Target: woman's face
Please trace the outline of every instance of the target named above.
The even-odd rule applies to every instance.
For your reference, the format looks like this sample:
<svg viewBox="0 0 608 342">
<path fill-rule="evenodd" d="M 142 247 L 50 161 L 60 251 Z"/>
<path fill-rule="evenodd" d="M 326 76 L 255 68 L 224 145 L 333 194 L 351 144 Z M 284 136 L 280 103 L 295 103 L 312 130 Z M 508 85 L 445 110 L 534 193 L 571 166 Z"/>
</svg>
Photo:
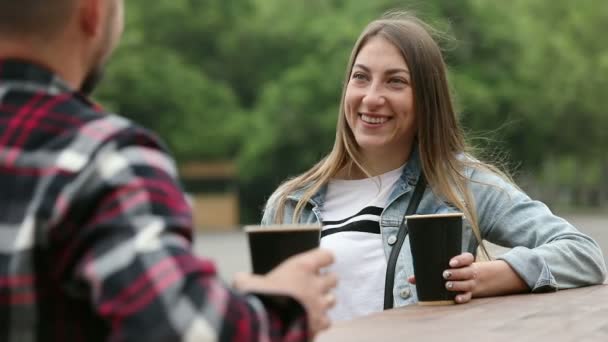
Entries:
<svg viewBox="0 0 608 342">
<path fill-rule="evenodd" d="M 345 93 L 344 105 L 346 120 L 362 153 L 368 156 L 376 155 L 381 156 L 392 155 L 401 156 L 408 152 L 415 135 L 416 119 L 414 114 L 413 93 L 411 86 L 409 69 L 399 50 L 392 43 L 381 37 L 376 36 L 367 41 L 360 51 L 355 60 Z"/>
</svg>

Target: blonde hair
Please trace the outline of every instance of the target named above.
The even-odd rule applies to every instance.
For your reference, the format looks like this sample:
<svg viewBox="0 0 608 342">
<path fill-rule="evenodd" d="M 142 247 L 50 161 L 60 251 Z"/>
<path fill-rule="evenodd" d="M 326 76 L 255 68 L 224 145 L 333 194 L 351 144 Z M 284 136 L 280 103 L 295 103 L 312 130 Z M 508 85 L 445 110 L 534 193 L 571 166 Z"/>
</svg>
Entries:
<svg viewBox="0 0 608 342">
<path fill-rule="evenodd" d="M 335 142 L 332 151 L 323 159 L 306 172 L 284 183 L 278 188 L 273 197 L 277 202 L 277 208 L 274 219 L 278 224 L 282 219 L 288 195 L 298 190 L 304 190 L 303 195 L 297 204 L 292 219 L 296 223 L 309 200 L 341 170 L 356 167 L 369 176 L 370 172 L 364 167 L 354 136 L 345 119 L 344 110 L 345 93 L 355 60 L 362 47 L 373 37 L 380 36 L 395 45 L 400 51 L 409 69 L 414 99 L 414 109 L 417 120 L 417 138 L 422 170 L 432 191 L 443 200 L 464 213 L 470 224 L 485 257 L 490 257 L 483 243 L 479 227 L 477 214 L 471 192 L 467 186 L 468 180 L 463 171 L 468 167 L 482 168 L 495 172 L 509 180 L 509 177 L 493 166 L 481 162 L 469 157 L 470 150 L 465 141 L 463 131 L 456 117 L 446 75 L 446 68 L 440 48 L 432 36 L 433 29 L 417 17 L 405 12 L 393 12 L 373 21 L 364 29 L 354 46 L 350 56 L 342 92 Z"/>
</svg>

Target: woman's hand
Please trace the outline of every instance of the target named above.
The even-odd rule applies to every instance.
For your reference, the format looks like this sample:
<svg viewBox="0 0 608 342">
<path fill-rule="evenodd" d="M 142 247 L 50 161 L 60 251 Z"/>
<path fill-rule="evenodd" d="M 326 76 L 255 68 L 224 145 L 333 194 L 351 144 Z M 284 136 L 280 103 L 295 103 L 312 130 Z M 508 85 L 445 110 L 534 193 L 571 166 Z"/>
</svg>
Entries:
<svg viewBox="0 0 608 342">
<path fill-rule="evenodd" d="M 443 278 L 446 279 L 446 288 L 450 291 L 461 292 L 455 298 L 456 303 L 466 303 L 470 301 L 473 296 L 473 293 L 477 285 L 478 275 L 477 265 L 474 261 L 474 256 L 470 253 L 463 253 L 451 259 L 449 265 L 453 268 L 443 271 Z M 415 276 L 409 276 L 408 280 L 411 284 L 415 284 Z"/>
<path fill-rule="evenodd" d="M 444 271 L 442 275 L 446 282 L 445 286 L 447 290 L 461 293 L 455 297 L 455 302 L 460 304 L 469 302 L 472 298 L 478 284 L 479 271 L 477 267 L 477 263 L 474 262 L 475 258 L 472 254 L 467 252 L 459 255 L 451 259 L 449 263 L 451 268 Z"/>
<path fill-rule="evenodd" d="M 444 271 L 442 275 L 446 282 L 445 286 L 447 290 L 460 293 L 455 298 L 455 302 L 460 304 L 469 302 L 474 297 L 494 296 L 525 292 L 529 291 L 529 287 L 509 265 L 504 260 L 498 260 L 483 262 L 474 262 L 475 258 L 472 254 L 467 252 L 459 255 L 451 259 L 449 263 L 451 268 Z M 412 276 L 407 279 L 410 283 L 415 284 L 415 277 Z"/>
</svg>

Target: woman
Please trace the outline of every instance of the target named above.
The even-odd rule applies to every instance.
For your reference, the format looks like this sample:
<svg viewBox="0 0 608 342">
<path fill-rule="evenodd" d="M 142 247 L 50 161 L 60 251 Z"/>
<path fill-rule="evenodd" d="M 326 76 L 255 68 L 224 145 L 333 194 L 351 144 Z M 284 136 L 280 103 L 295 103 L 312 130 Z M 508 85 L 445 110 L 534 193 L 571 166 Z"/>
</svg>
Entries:
<svg viewBox="0 0 608 342">
<path fill-rule="evenodd" d="M 335 144 L 329 155 L 303 174 L 282 184 L 268 201 L 262 223 L 321 223 L 323 227 L 321 246 L 335 252 L 337 262 L 333 267 L 340 279 L 336 294 L 338 303 L 331 315 L 334 320 L 346 319 L 382 310 L 387 263 L 402 219 L 413 196 L 415 186 L 420 180 L 424 191 L 416 211 L 418 214 L 462 212 L 466 218 L 463 231 L 463 254 L 453 258 L 444 274 L 447 289 L 458 292 L 456 303 L 466 303 L 474 297 L 554 290 L 603 283 L 606 273 L 602 252 L 594 241 L 551 212 L 543 203 L 532 200 L 495 167 L 475 159 L 469 151 L 454 111 L 441 51 L 425 23 L 408 14 L 392 14 L 370 23 L 356 42 L 348 65 L 339 114 Z M 394 277 L 386 279 L 392 283 L 393 306 L 403 306 L 417 302 L 409 244 L 407 238 L 398 252 Z M 476 262 L 474 256 L 483 239 L 512 249 L 494 260 Z"/>
</svg>

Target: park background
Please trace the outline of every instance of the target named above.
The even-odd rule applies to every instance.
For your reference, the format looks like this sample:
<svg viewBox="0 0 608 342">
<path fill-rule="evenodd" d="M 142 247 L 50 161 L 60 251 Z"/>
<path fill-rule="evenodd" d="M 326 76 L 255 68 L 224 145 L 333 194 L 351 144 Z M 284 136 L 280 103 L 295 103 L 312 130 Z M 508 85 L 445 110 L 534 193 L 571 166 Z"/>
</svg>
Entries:
<svg viewBox="0 0 608 342">
<path fill-rule="evenodd" d="M 105 81 L 95 97 L 102 105 L 157 132 L 177 159 L 185 189 L 194 201 L 198 229 L 209 232 L 238 230 L 240 226 L 259 222 L 264 202 L 280 182 L 305 170 L 329 152 L 333 144 L 339 102 L 346 64 L 353 44 L 366 23 L 391 9 L 409 9 L 454 39 L 441 39 L 458 113 L 471 144 L 482 149 L 481 159 L 501 162 L 526 191 L 560 213 L 608 218 L 608 50 L 604 34 L 608 31 L 608 2 L 603 0 L 423 0 L 415 1 L 359 0 L 127 0 L 126 32 L 107 70 Z M 230 242 L 210 239 L 212 245 L 225 245 Z"/>
</svg>

